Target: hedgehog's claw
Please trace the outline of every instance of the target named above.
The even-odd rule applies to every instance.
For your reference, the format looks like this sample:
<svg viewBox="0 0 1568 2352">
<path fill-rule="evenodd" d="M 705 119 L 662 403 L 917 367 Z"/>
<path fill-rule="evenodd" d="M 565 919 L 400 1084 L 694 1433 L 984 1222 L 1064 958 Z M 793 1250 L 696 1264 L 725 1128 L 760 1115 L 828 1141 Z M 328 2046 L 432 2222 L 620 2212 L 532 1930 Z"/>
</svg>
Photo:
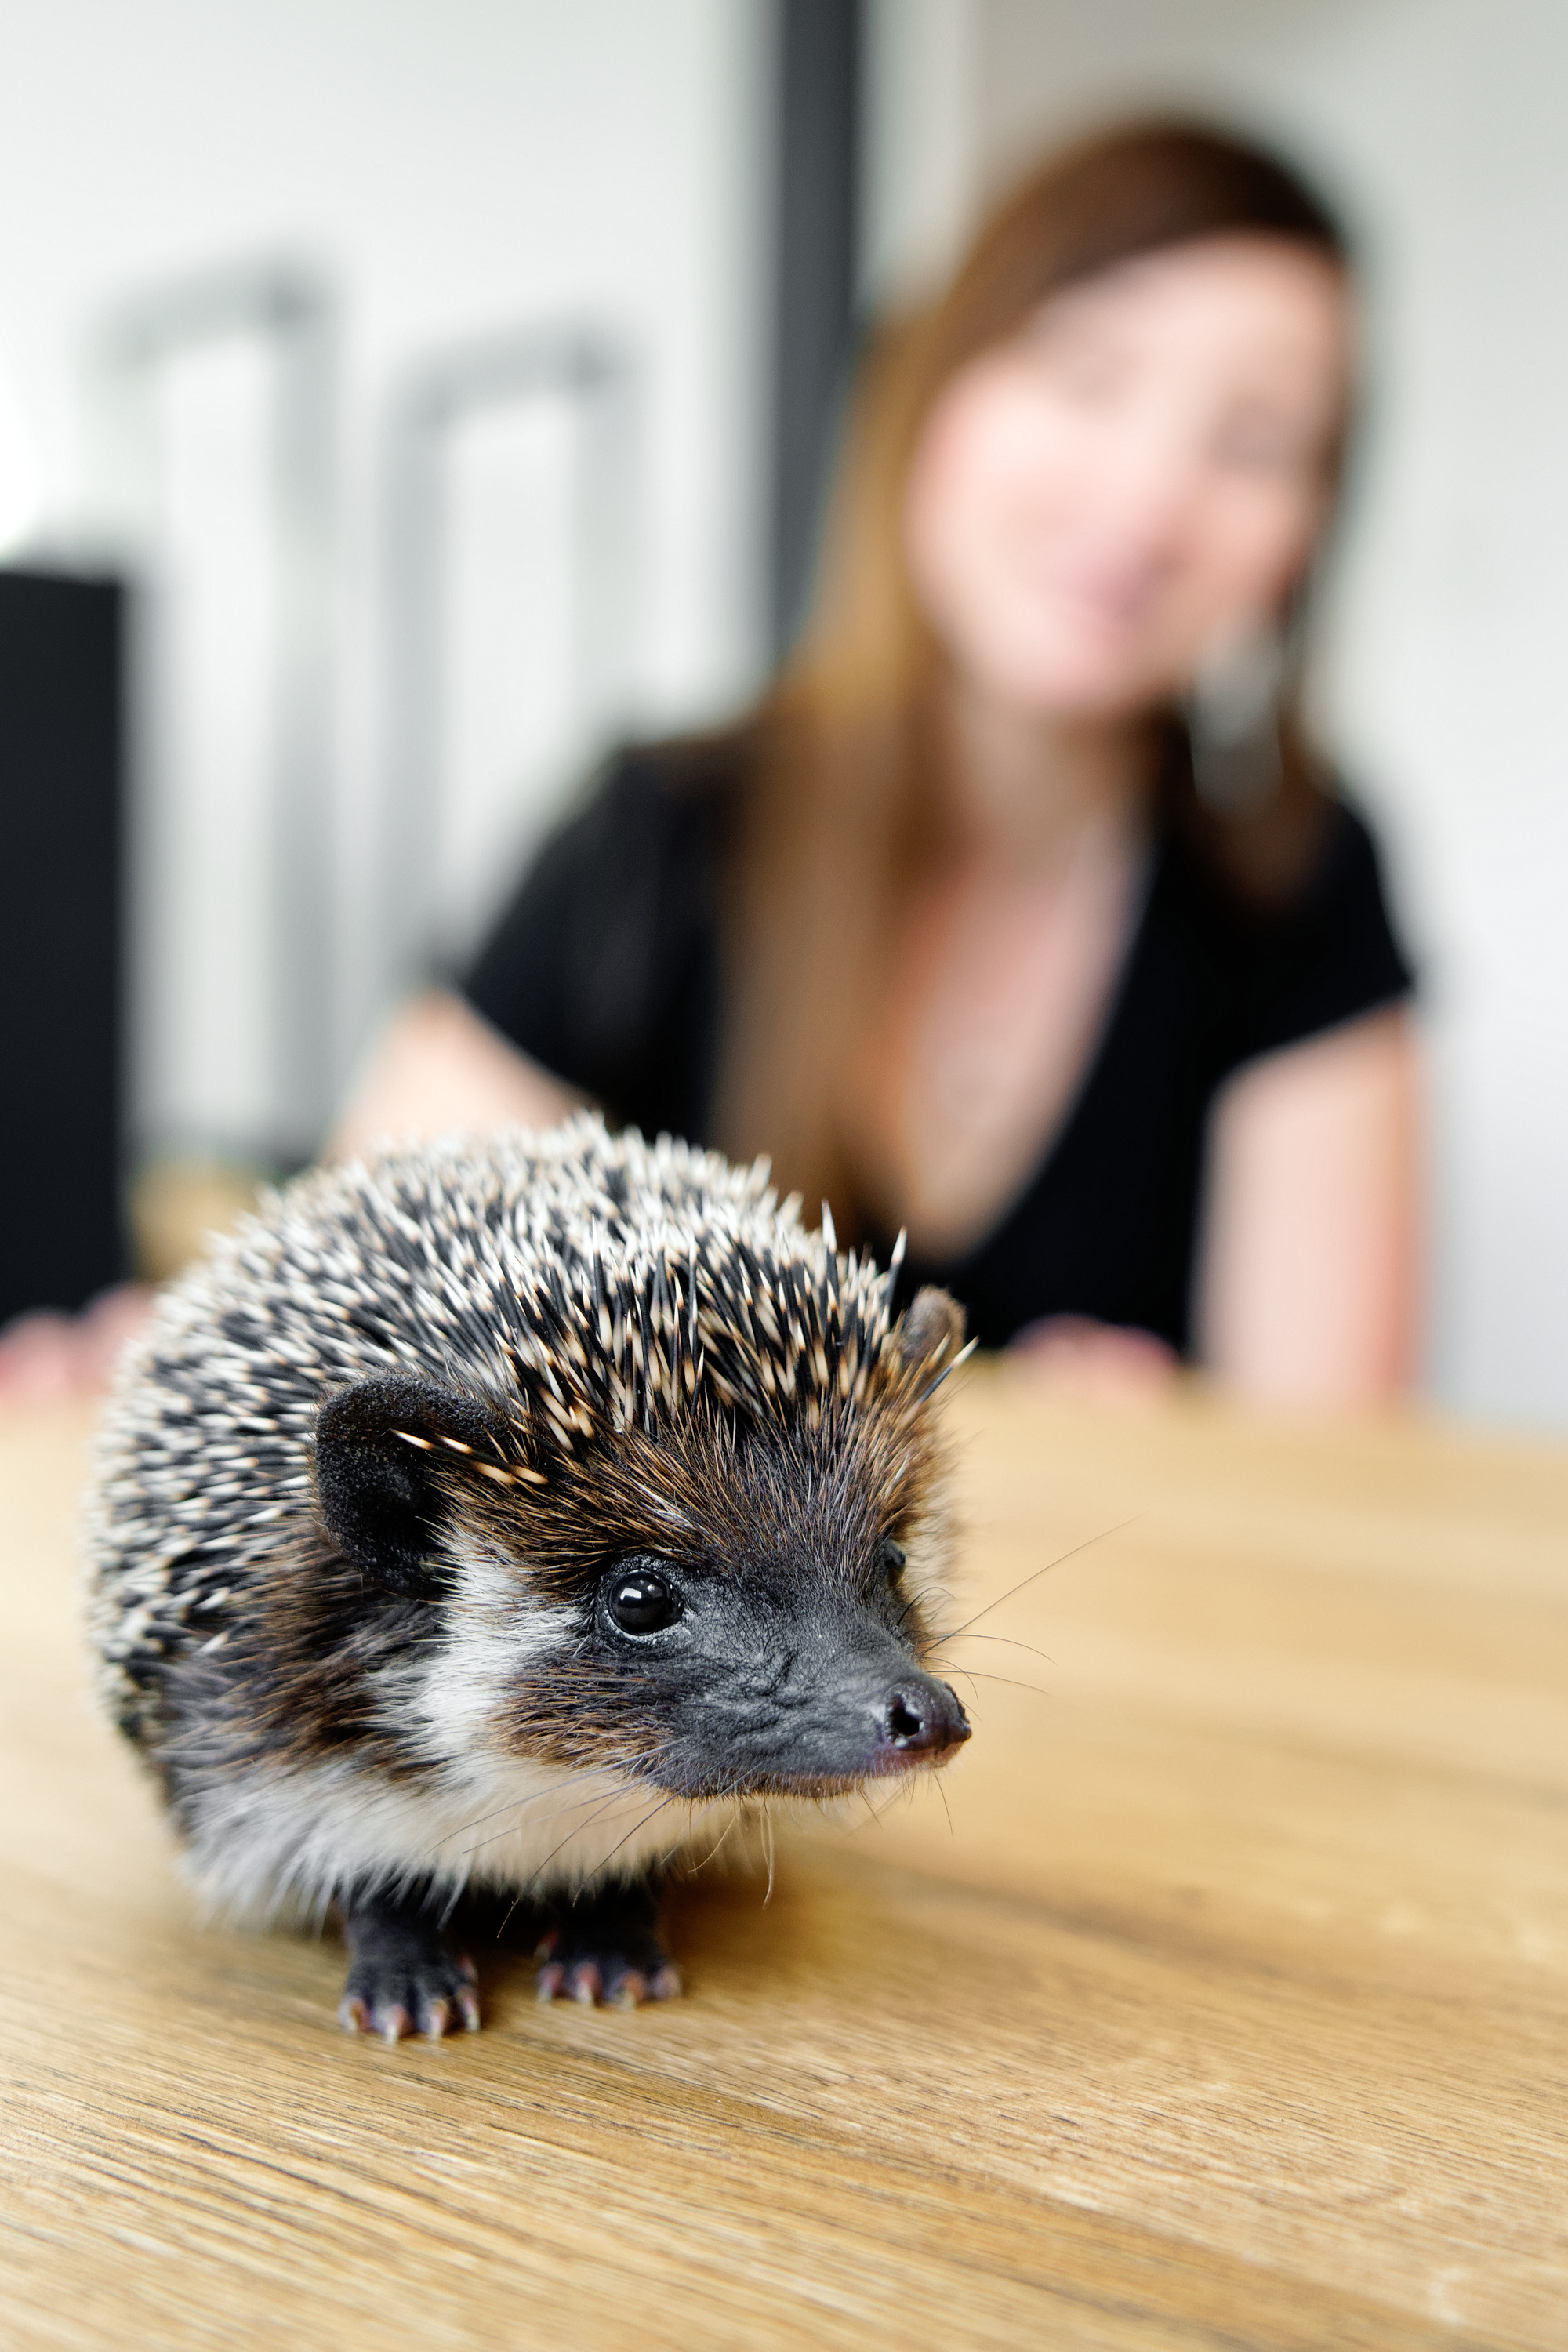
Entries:
<svg viewBox="0 0 1568 2352">
<path fill-rule="evenodd" d="M 345 1923 L 353 1958 L 339 2016 L 346 2029 L 358 2034 L 376 2033 L 392 2045 L 416 2033 L 437 2042 L 459 2021 L 468 2032 L 480 2023 L 475 1969 L 469 1958 L 451 1953 L 438 1929 L 426 1918 L 403 1913 L 385 1900 L 355 1909 Z"/>
<path fill-rule="evenodd" d="M 481 2021 L 478 1997 L 471 1988 L 464 1987 L 451 1997 L 442 1997 L 430 2003 L 421 2019 L 421 2031 L 431 2040 L 439 2040 L 458 2023 L 467 2032 L 478 2032 Z"/>
<path fill-rule="evenodd" d="M 650 1999 L 668 1997 L 667 1993 L 655 1993 L 650 1977 L 619 1955 L 581 1956 L 568 1964 L 558 1960 L 547 1961 L 536 1973 L 536 1991 L 542 2003 L 565 1997 L 584 2006 L 639 2007 Z M 673 1979 L 673 1990 L 679 1991 L 680 1983 L 675 1971 L 667 1967 L 655 1972 L 659 1979 Z"/>
<path fill-rule="evenodd" d="M 650 1885 L 615 1888 L 582 1896 L 566 1907 L 537 1948 L 536 1990 L 542 2002 L 567 1997 L 586 2005 L 606 2005 L 630 2009 L 675 1997 L 681 1991 L 681 1979 L 660 1946 L 657 1936 L 658 1886 Z"/>
<path fill-rule="evenodd" d="M 392 2046 L 403 2039 L 412 2036 L 415 2031 L 414 2017 L 403 2002 L 377 2000 L 369 2001 L 360 1997 L 343 1999 L 338 2012 L 340 2021 L 347 2031 L 356 2035 L 379 2037 Z"/>
</svg>

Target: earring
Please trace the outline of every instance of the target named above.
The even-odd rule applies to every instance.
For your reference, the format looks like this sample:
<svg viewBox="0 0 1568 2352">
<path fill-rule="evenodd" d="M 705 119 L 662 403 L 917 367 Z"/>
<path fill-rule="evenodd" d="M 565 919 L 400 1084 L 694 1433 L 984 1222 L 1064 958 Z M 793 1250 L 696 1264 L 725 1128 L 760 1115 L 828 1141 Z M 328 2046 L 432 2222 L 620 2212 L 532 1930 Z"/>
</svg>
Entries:
<svg viewBox="0 0 1568 2352">
<path fill-rule="evenodd" d="M 1219 639 L 1200 664 L 1185 705 L 1195 788 L 1205 806 L 1219 816 L 1236 816 L 1267 799 L 1279 785 L 1281 772 L 1279 701 L 1288 668 L 1286 639 L 1279 626 L 1266 621 Z"/>
</svg>

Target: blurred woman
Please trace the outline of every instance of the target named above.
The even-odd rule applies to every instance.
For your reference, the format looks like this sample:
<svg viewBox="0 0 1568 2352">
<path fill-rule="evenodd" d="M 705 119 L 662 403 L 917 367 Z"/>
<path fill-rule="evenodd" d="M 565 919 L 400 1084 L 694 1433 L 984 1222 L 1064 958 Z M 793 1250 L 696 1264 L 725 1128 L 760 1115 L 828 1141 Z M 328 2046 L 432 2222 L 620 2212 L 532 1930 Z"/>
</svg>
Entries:
<svg viewBox="0 0 1568 2352">
<path fill-rule="evenodd" d="M 772 1159 L 781 1185 L 832 1204 L 839 1234 L 883 1250 L 907 1226 L 912 1278 L 947 1283 L 981 1339 L 1101 1387 L 1154 1382 L 1189 1355 L 1257 1395 L 1342 1402 L 1387 1396 L 1408 1378 L 1415 1322 L 1418 1143 L 1408 970 L 1391 931 L 1369 832 L 1337 795 L 1302 727 L 1297 681 L 1310 572 L 1334 509 L 1354 377 L 1354 307 L 1343 235 L 1320 199 L 1275 158 L 1201 128 L 1153 122 L 1118 129 L 1045 164 L 989 220 L 945 294 L 881 338 L 862 375 L 828 522 L 816 605 L 799 648 L 760 709 L 721 735 L 624 753 L 545 848 L 460 991 L 422 996 L 393 1020 L 333 1145 L 353 1151 L 379 1135 L 557 1118 L 586 1097 L 617 1118 Z"/>
<path fill-rule="evenodd" d="M 1125 127 L 1047 163 L 990 219 L 945 295 L 873 352 L 849 426 L 812 622 L 776 688 L 743 724 L 707 740 L 626 752 L 544 850 L 460 992 L 419 1000 L 395 1023 L 339 1137 L 560 1115 L 584 1097 L 637 1124 L 772 1157 L 781 1183 L 832 1203 L 839 1233 L 882 1247 L 906 1225 L 914 1277 L 949 1284 L 986 1345 L 1018 1344 L 1098 1383 L 1148 1380 L 1185 1353 L 1258 1395 L 1346 1402 L 1390 1394 L 1409 1376 L 1415 1310 L 1418 1147 L 1408 968 L 1392 934 L 1368 830 L 1337 796 L 1304 731 L 1296 690 L 1306 589 L 1340 482 L 1354 370 L 1354 307 L 1343 235 L 1320 199 L 1273 157 L 1203 129 L 1159 122 Z"/>
</svg>

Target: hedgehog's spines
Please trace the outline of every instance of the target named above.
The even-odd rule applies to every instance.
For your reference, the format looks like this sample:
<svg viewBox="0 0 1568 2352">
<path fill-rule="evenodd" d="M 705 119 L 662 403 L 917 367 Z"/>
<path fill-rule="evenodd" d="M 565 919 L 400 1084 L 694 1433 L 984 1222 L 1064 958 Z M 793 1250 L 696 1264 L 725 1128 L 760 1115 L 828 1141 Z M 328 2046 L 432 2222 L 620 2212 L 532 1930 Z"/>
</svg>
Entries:
<svg viewBox="0 0 1568 2352">
<path fill-rule="evenodd" d="M 500 1499 L 504 1487 L 543 1498 L 590 1476 L 637 1431 L 660 1448 L 706 1426 L 711 1446 L 734 1456 L 753 1433 L 815 1433 L 883 1395 L 901 1419 L 918 1413 L 927 1380 L 887 1345 L 902 1241 L 885 1276 L 866 1255 L 839 1253 L 829 1210 L 817 1234 L 801 1224 L 799 1196 L 777 1200 L 763 1160 L 743 1170 L 668 1138 L 615 1137 L 588 1113 L 547 1134 L 448 1140 L 307 1174 L 276 1194 L 164 1296 L 121 1374 L 105 1432 L 95 1527 L 95 1619 L 114 1712 L 139 1724 L 154 1700 L 163 1660 L 224 1630 L 249 1573 L 284 1542 L 317 1540 L 311 1474 L 315 1418 L 323 1397 L 363 1379 L 395 1374 L 434 1382 L 482 1405 L 490 1433 L 480 1444 L 441 1448 L 447 1475 Z"/>
</svg>

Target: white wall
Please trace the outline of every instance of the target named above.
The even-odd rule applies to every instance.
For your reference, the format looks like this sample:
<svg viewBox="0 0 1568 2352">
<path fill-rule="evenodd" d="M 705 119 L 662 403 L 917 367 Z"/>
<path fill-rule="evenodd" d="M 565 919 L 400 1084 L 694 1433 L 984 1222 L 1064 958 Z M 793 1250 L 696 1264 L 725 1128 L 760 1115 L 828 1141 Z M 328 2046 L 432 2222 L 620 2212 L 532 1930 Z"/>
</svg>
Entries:
<svg viewBox="0 0 1568 2352">
<path fill-rule="evenodd" d="M 1436 1143 L 1436 1258 L 1430 1359 L 1435 1392 L 1456 1406 L 1490 1416 L 1568 1424 L 1568 725 L 1562 689 L 1568 644 L 1568 12 L 1555 0 L 881 0 L 879 39 L 905 55 L 881 83 L 873 249 L 889 285 L 908 285 L 990 186 L 1058 131 L 1124 105 L 1173 98 L 1272 129 L 1321 172 L 1364 232 L 1373 295 L 1373 403 L 1343 565 L 1330 613 L 1321 686 L 1327 734 L 1389 845 L 1398 900 L 1422 963 Z M 942 158 L 934 181 L 921 179 L 921 153 Z"/>
<path fill-rule="evenodd" d="M 107 308 L 137 289 L 218 262 L 284 250 L 321 258 L 346 294 L 340 768 L 349 866 L 342 921 L 350 1032 L 362 1024 L 372 959 L 364 930 L 381 698 L 375 571 L 376 482 L 384 399 L 398 369 L 433 344 L 540 316 L 591 316 L 624 331 L 641 353 L 647 394 L 633 713 L 652 725 L 722 707 L 754 679 L 763 646 L 758 502 L 762 416 L 759 246 L 767 170 L 765 16 L 757 0 L 0 0 L 0 385 L 37 457 L 44 536 L 70 531 L 90 504 L 78 391 L 83 341 Z M 256 1055 L 221 1050 L 256 1034 L 253 977 L 213 938 L 205 1021 L 142 1060 L 153 1126 L 242 1129 L 258 1110 L 243 1075 Z M 255 770 L 254 636 L 213 653 L 203 710 L 184 731 L 188 778 L 241 874 L 246 826 L 237 815 Z M 513 850 L 564 780 L 558 763 L 515 811 Z M 223 549 L 210 545 L 214 631 L 230 612 Z M 226 542 L 200 486 L 187 525 Z M 212 428 L 217 440 L 241 432 L 242 392 Z M 235 541 L 235 629 L 249 594 Z M 193 980 L 163 986 L 169 1003 L 190 1000 Z"/>
</svg>

